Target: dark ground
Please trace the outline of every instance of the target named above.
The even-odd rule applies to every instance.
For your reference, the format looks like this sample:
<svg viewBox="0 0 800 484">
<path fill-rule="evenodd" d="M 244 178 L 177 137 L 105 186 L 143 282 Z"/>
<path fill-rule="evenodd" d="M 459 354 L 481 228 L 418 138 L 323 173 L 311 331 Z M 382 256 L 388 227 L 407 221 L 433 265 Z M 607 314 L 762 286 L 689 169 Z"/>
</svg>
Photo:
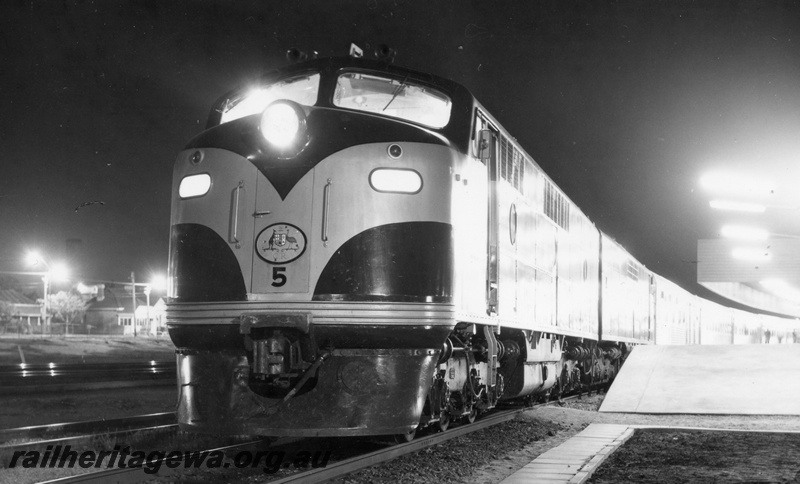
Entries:
<svg viewBox="0 0 800 484">
<path fill-rule="evenodd" d="M 593 484 L 640 483 L 676 484 L 697 483 L 800 483 L 800 433 L 712 432 L 661 431 L 644 429 L 638 431 L 600 467 L 589 482 Z"/>
</svg>

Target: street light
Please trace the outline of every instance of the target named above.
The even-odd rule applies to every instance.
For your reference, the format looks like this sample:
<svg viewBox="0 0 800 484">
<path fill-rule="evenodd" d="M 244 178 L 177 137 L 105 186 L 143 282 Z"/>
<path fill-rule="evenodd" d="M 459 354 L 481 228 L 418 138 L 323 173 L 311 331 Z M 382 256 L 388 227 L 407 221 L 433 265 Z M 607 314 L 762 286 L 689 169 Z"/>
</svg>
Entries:
<svg viewBox="0 0 800 484">
<path fill-rule="evenodd" d="M 150 323 L 150 299 L 151 287 L 152 286 L 148 285 L 144 287 L 144 292 L 146 296 L 146 323 L 149 327 Z"/>
<path fill-rule="evenodd" d="M 51 280 L 67 280 L 69 272 L 66 266 L 62 263 L 49 264 L 38 252 L 32 251 L 27 254 L 26 260 L 29 266 L 37 266 L 41 264 L 47 270 L 42 272 L 30 272 L 29 274 L 42 276 L 43 286 L 43 304 L 42 309 L 44 326 L 49 329 L 48 306 L 48 290 Z"/>
<path fill-rule="evenodd" d="M 132 321 L 133 325 L 134 337 L 138 336 L 136 316 L 135 312 L 136 310 L 136 299 L 135 295 L 136 289 L 135 274 L 132 270 L 131 274 L 132 296 Z"/>
</svg>

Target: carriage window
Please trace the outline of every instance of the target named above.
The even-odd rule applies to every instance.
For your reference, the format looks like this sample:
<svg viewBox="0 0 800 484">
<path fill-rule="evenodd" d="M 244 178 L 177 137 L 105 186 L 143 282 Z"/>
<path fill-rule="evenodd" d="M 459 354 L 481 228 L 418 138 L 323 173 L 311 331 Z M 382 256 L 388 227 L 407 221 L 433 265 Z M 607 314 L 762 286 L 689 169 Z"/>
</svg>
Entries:
<svg viewBox="0 0 800 484">
<path fill-rule="evenodd" d="M 436 128 L 443 128 L 449 121 L 452 105 L 449 97 L 437 90 L 410 81 L 406 78 L 396 79 L 361 73 L 346 73 L 339 76 L 333 100 L 334 105 L 345 108 L 384 115 L 402 119 Z"/>
<path fill-rule="evenodd" d="M 270 85 L 258 87 L 245 91 L 234 97 L 227 99 L 222 106 L 220 123 L 224 123 L 250 115 L 261 113 L 268 105 L 277 100 L 290 100 L 302 105 L 314 105 L 317 100 L 318 88 L 320 77 L 319 73 L 284 80 Z"/>
</svg>

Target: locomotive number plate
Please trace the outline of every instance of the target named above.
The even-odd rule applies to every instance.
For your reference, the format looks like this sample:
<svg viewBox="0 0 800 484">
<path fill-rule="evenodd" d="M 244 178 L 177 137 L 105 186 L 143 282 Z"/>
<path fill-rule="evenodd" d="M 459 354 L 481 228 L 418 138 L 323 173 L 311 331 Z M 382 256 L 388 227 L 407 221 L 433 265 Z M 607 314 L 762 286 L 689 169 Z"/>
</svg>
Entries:
<svg viewBox="0 0 800 484">
<path fill-rule="evenodd" d="M 293 225 L 285 223 L 279 223 L 268 226 L 260 232 L 256 240 L 256 251 L 259 257 L 265 261 L 272 264 L 285 264 L 293 261 L 297 259 L 304 253 L 307 243 L 305 234 L 298 228 Z"/>
</svg>

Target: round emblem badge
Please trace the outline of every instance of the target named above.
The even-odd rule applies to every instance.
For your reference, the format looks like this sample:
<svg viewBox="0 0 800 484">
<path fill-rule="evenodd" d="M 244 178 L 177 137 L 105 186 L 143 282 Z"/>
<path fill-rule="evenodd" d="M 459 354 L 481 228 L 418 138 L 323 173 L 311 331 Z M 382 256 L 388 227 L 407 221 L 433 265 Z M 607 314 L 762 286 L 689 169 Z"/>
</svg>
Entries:
<svg viewBox="0 0 800 484">
<path fill-rule="evenodd" d="M 300 257 L 304 252 L 306 247 L 306 236 L 300 229 L 290 224 L 284 223 L 279 223 L 268 226 L 260 232 L 256 240 L 256 251 L 259 257 L 265 261 L 272 264 L 285 264 L 293 261 Z"/>
</svg>

